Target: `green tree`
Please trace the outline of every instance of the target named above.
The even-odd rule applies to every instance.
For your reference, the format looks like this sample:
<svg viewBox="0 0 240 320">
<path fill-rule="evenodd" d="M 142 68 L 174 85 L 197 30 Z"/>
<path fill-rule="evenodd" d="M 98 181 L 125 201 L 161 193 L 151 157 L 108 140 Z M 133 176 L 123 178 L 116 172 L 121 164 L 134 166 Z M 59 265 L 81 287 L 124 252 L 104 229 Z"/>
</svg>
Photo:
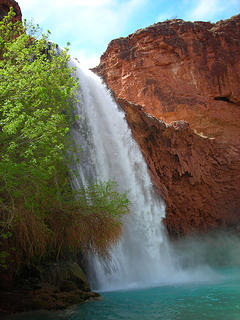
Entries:
<svg viewBox="0 0 240 320">
<path fill-rule="evenodd" d="M 72 191 L 69 174 L 69 151 L 72 147 L 71 138 L 69 132 L 73 121 L 71 109 L 76 101 L 75 93 L 79 83 L 72 75 L 74 70 L 68 66 L 69 56 L 66 48 L 58 53 L 56 45 L 48 43 L 48 35 L 38 36 L 39 31 L 37 27 L 11 22 L 15 12 L 11 9 L 7 17 L 0 21 L 0 240 L 0 265 L 5 266 L 5 260 L 9 260 L 11 264 L 19 265 L 37 260 L 50 255 L 58 257 L 69 251 L 84 250 L 92 250 L 98 254 L 106 253 L 108 245 L 116 240 L 121 232 L 120 216 L 128 211 L 128 202 L 126 194 L 121 195 L 115 191 L 117 186 L 110 182 L 93 186 L 87 190 Z"/>
</svg>

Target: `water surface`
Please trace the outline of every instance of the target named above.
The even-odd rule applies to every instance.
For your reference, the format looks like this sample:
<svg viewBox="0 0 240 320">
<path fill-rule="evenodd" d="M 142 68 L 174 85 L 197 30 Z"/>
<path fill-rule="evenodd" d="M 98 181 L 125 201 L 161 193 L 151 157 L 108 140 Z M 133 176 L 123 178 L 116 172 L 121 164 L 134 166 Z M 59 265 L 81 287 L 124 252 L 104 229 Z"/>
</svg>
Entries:
<svg viewBox="0 0 240 320">
<path fill-rule="evenodd" d="M 102 293 L 103 299 L 99 301 L 95 301 L 76 306 L 65 311 L 57 312 L 47 312 L 27 313 L 20 315 L 16 315 L 6 319 L 13 320 L 119 320 L 123 319 L 132 320 L 206 320 L 210 319 L 219 320 L 240 320 L 240 268 L 225 269 L 221 271 L 222 277 L 220 281 L 209 281 L 205 283 L 182 284 L 127 291 L 119 291 Z"/>
</svg>

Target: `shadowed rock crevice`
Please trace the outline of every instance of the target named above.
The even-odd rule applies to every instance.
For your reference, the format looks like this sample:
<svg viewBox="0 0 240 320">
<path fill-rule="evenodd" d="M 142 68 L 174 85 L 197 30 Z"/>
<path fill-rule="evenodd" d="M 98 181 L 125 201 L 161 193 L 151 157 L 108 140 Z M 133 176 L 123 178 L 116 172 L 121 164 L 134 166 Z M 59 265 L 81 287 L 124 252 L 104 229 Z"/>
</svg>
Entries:
<svg viewBox="0 0 240 320">
<path fill-rule="evenodd" d="M 220 101 L 224 101 L 230 103 L 235 103 L 232 101 L 227 97 L 215 97 L 214 100 Z"/>
</svg>

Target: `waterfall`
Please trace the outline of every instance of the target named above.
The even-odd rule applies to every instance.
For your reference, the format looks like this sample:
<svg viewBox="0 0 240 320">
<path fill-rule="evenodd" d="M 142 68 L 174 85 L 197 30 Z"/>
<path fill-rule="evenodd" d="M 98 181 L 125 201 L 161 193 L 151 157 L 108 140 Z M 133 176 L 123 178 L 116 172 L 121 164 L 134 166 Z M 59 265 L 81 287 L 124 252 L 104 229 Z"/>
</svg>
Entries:
<svg viewBox="0 0 240 320">
<path fill-rule="evenodd" d="M 164 202 L 155 192 L 148 173 L 147 166 L 126 122 L 124 113 L 113 100 L 106 87 L 96 75 L 87 70 L 82 70 L 77 62 L 72 59 L 71 63 L 76 69 L 76 75 L 79 79 L 80 88 L 78 95 L 78 102 L 76 109 L 77 119 L 72 132 L 75 143 L 84 151 L 79 153 L 80 161 L 75 164 L 78 175 L 74 181 L 75 187 L 87 186 L 91 183 L 95 182 L 113 180 L 117 182 L 120 192 L 128 191 L 128 197 L 130 201 L 130 214 L 123 217 L 123 234 L 119 242 L 110 249 L 110 258 L 106 260 L 93 255 L 89 255 L 89 268 L 91 285 L 93 289 L 102 290 L 111 290 L 142 287 L 181 281 L 187 278 L 187 274 L 179 267 L 171 252 L 162 222 L 165 212 Z"/>
</svg>

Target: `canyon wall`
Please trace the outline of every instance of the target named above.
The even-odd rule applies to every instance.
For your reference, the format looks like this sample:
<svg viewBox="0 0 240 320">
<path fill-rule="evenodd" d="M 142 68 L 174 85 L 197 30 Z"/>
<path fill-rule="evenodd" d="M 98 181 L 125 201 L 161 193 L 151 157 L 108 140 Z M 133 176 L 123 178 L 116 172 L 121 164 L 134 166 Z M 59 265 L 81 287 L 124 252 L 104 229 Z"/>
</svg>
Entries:
<svg viewBox="0 0 240 320">
<path fill-rule="evenodd" d="M 126 37 L 111 41 L 98 66 L 94 70 L 102 77 L 126 112 L 126 116 L 135 138 L 139 144 L 146 160 L 154 183 L 166 202 L 166 213 L 165 224 L 171 236 L 178 237 L 194 232 L 204 232 L 213 228 L 238 228 L 240 221 L 240 61 L 239 57 L 240 47 L 240 14 L 230 19 L 212 24 L 208 22 L 185 22 L 181 20 L 173 20 L 162 22 L 140 30 Z"/>
</svg>

